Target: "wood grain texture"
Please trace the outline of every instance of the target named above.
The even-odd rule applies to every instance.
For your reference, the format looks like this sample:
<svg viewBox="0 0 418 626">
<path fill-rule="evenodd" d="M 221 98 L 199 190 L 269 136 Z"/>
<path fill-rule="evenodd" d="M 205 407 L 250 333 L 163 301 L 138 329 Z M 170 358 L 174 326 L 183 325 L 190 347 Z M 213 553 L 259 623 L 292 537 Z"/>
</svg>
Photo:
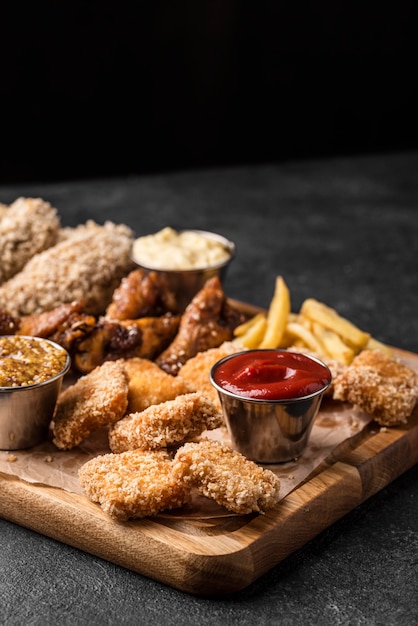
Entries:
<svg viewBox="0 0 418 626">
<path fill-rule="evenodd" d="M 0 515 L 5 519 L 97 556 L 188 593 L 205 596 L 224 595 L 243 589 L 263 574 L 418 462 L 418 412 L 417 408 L 406 425 L 398 428 L 383 429 L 372 423 L 356 437 L 346 442 L 325 460 L 305 482 L 288 495 L 275 507 L 264 515 L 236 516 L 205 520 L 158 517 L 121 523 L 113 520 L 87 498 L 55 488 L 25 482 L 13 476 L 0 473 Z M 418 367 L 418 355 L 402 352 L 406 360 Z"/>
</svg>

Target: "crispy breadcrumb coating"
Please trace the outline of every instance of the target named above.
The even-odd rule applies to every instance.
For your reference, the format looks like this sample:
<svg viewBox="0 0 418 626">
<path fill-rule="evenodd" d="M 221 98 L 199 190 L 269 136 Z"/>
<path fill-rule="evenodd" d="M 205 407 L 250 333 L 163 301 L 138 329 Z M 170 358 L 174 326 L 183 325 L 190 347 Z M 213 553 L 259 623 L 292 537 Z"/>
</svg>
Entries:
<svg viewBox="0 0 418 626">
<path fill-rule="evenodd" d="M 29 198 L 19 197 L 11 205 L 1 205 L 0 218 L 0 285 L 22 270 L 24 266 L 34 255 L 55 245 L 58 240 L 60 228 L 60 221 L 55 208 L 49 203 L 40 198 Z"/>
<path fill-rule="evenodd" d="M 103 510 L 113 518 L 121 521 L 155 515 L 161 511 L 181 506 L 187 501 L 189 494 L 189 489 L 179 475 L 170 457 L 166 451 L 145 451 L 135 450 L 117 454 L 110 453 L 93 458 L 80 467 L 78 474 L 80 482 L 87 496 L 94 502 L 98 502 Z"/>
<path fill-rule="evenodd" d="M 228 341 L 216 348 L 212 348 L 199 353 L 184 363 L 178 373 L 176 378 L 185 382 L 191 391 L 200 391 L 206 395 L 220 408 L 220 403 L 218 393 L 210 381 L 210 371 L 213 365 L 220 359 L 244 349 L 232 342 Z"/>
<path fill-rule="evenodd" d="M 53 442 L 59 449 L 71 449 L 79 444 L 94 431 L 103 426 L 111 425 L 124 416 L 127 408 L 128 386 L 127 376 L 123 360 L 105 362 L 91 372 L 80 378 L 72 385 L 63 391 L 59 397 L 53 422 Z"/>
<path fill-rule="evenodd" d="M 280 482 L 277 476 L 270 470 L 263 468 L 221 442 L 214 440 L 203 440 L 198 443 L 185 443 L 177 452 L 174 458 L 174 463 L 179 464 L 182 468 L 178 473 L 183 473 L 184 479 L 201 494 L 216 501 L 220 505 L 238 514 L 247 514 L 253 512 L 263 513 L 277 503 L 279 496 Z"/>
<path fill-rule="evenodd" d="M 120 452 L 136 449 L 157 449 L 185 442 L 194 438 L 206 430 L 212 430 L 219 427 L 223 424 L 222 413 L 210 400 L 199 392 L 180 395 L 174 399 L 149 407 L 141 412 L 128 415 L 118 421 L 109 431 L 109 441 L 110 449 L 114 452 Z"/>
<path fill-rule="evenodd" d="M 348 402 L 372 416 L 380 424 L 386 426 L 393 426 L 397 424 L 406 423 L 416 404 L 418 397 L 418 376 L 416 372 L 395 358 L 374 350 L 365 350 L 358 354 L 342 374 L 336 376 L 333 385 L 334 390 L 333 395 L 334 399 Z"/>
<path fill-rule="evenodd" d="M 128 376 L 129 385 L 128 402 L 128 412 L 133 413 L 140 412 L 152 405 L 155 405 L 175 398 L 180 395 L 191 391 L 186 382 L 163 371 L 156 363 L 144 358 L 135 357 L 126 360 L 125 365 Z"/>
<path fill-rule="evenodd" d="M 0 309 L 8 310 L 12 315 L 23 316 L 50 310 L 64 303 L 75 301 L 84 301 L 85 312 L 95 315 L 104 312 L 123 276 L 127 274 L 133 266 L 129 255 L 133 236 L 131 229 L 124 225 L 116 225 L 108 221 L 102 226 L 90 221 L 73 229 L 62 229 L 59 243 L 33 256 L 26 264 L 22 270 L 0 286 Z"/>
</svg>

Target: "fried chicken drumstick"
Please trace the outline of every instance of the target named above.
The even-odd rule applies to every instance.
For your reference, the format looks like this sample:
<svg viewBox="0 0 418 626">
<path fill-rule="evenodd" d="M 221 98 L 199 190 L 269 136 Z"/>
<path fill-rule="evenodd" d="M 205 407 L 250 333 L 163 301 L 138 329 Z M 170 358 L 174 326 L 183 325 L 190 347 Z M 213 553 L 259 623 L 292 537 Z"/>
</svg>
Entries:
<svg viewBox="0 0 418 626">
<path fill-rule="evenodd" d="M 192 300 L 182 315 L 178 332 L 171 344 L 156 359 L 157 364 L 165 371 L 176 376 L 181 367 L 189 358 L 193 357 L 198 353 L 220 345 L 224 342 L 233 340 L 233 331 L 236 326 L 244 321 L 244 316 L 229 304 L 218 277 L 213 277 L 207 281 L 205 285 Z"/>
</svg>

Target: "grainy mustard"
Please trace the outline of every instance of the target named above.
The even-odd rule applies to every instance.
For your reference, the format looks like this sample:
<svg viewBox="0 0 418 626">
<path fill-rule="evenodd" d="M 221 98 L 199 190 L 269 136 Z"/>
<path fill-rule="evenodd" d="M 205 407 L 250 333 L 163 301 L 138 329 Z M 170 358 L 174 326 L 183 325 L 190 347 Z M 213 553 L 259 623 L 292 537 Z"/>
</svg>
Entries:
<svg viewBox="0 0 418 626">
<path fill-rule="evenodd" d="M 232 253 L 220 240 L 200 232 L 191 230 L 177 231 L 170 227 L 166 227 L 154 234 L 137 238 L 133 244 L 132 252 L 135 260 L 146 267 L 150 267 L 163 270 L 181 270 L 200 269 L 215 266 L 228 260 Z"/>
<path fill-rule="evenodd" d="M 67 360 L 67 354 L 65 350 L 45 340 L 39 338 L 14 335 L 15 336 L 0 336 L 0 387 L 19 387 L 42 383 L 60 373 L 65 367 Z"/>
</svg>

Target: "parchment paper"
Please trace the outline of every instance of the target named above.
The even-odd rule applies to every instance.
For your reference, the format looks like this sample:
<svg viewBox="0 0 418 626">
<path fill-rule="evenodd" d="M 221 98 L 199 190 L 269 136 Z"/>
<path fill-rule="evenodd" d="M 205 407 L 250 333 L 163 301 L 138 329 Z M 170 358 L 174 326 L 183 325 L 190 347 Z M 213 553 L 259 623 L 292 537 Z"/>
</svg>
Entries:
<svg viewBox="0 0 418 626">
<path fill-rule="evenodd" d="M 0 451 L 0 472 L 11 475 L 28 482 L 60 488 L 66 491 L 82 495 L 83 491 L 78 479 L 77 473 L 80 466 L 96 455 L 110 453 L 106 429 L 101 429 L 93 434 L 78 447 L 69 451 L 61 451 L 50 441 L 44 443 L 28 450 L 10 451 Z M 276 473 L 280 479 L 280 500 L 307 478 L 337 447 L 347 440 L 359 434 L 371 420 L 367 414 L 355 410 L 349 405 L 324 399 L 312 430 L 308 445 L 303 455 L 290 462 L 264 466 Z M 166 513 L 171 516 L 176 515 L 204 518 L 217 517 L 230 514 L 205 498 L 196 495 L 189 504 L 180 511 Z M 230 443 L 226 429 L 221 428 L 213 431 L 206 431 L 202 436 Z"/>
</svg>

